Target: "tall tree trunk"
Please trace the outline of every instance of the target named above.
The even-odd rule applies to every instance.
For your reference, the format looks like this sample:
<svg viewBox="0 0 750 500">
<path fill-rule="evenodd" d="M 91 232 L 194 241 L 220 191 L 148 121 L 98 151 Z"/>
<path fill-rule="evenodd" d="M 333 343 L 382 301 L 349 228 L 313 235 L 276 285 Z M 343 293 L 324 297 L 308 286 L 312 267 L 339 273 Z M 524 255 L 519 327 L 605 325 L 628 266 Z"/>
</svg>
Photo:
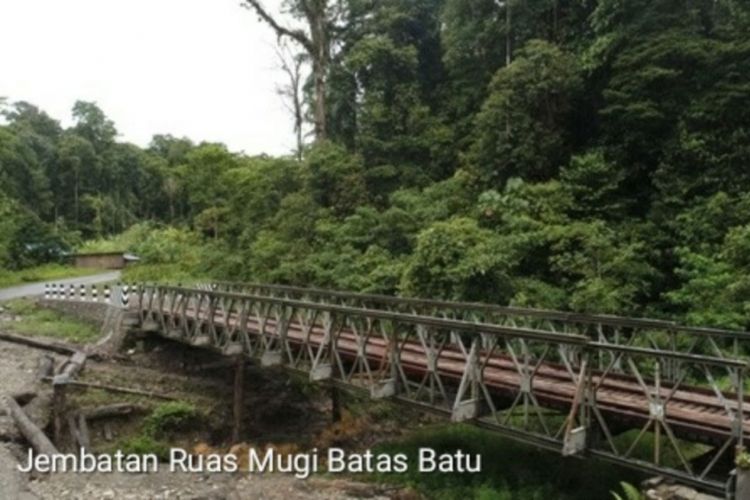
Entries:
<svg viewBox="0 0 750 500">
<path fill-rule="evenodd" d="M 303 151 L 304 143 L 303 145 L 302 126 L 303 122 L 301 105 L 300 107 L 298 101 L 295 110 L 295 119 L 296 141 L 296 157 L 298 161 L 302 160 Z"/>
<path fill-rule="evenodd" d="M 304 146 L 302 129 L 304 122 L 302 87 L 302 73 L 303 59 L 300 55 L 296 55 L 287 50 L 278 49 L 277 54 L 280 61 L 281 68 L 285 73 L 289 82 L 287 86 L 278 86 L 277 93 L 285 99 L 285 105 L 291 113 L 294 119 L 294 130 L 296 138 L 296 142 L 295 155 L 298 161 L 302 161 L 303 148 Z"/>
<path fill-rule="evenodd" d="M 294 2 L 295 6 L 304 16 L 307 22 L 310 35 L 299 29 L 292 29 L 282 26 L 263 6 L 260 0 L 245 0 L 245 6 L 253 10 L 267 24 L 274 30 L 278 38 L 286 37 L 296 42 L 302 46 L 311 59 L 314 84 L 314 92 L 313 115 L 315 140 L 320 141 L 327 138 L 326 98 L 327 92 L 327 73 L 330 62 L 330 46 L 328 10 L 328 0 L 298 0 Z"/>
<path fill-rule="evenodd" d="M 312 44 L 316 53 L 313 59 L 313 73 L 315 89 L 315 107 L 314 111 L 315 129 L 315 136 L 317 140 L 323 140 L 327 138 L 326 99 L 327 89 L 326 80 L 330 56 L 327 29 L 326 31 L 325 1 L 321 1 L 321 12 L 311 10 L 307 17 L 310 24 L 312 37 Z"/>
</svg>

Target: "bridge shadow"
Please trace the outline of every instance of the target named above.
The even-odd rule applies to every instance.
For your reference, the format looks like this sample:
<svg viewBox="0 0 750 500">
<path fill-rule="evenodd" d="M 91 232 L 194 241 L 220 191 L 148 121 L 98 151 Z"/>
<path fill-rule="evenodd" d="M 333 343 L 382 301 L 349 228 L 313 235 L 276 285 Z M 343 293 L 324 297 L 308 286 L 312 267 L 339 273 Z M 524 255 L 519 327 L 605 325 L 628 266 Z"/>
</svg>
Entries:
<svg viewBox="0 0 750 500">
<path fill-rule="evenodd" d="M 302 447 L 314 442 L 315 438 L 331 423 L 329 394 L 324 389 L 289 373 L 280 367 L 264 368 L 252 363 L 246 363 L 243 374 L 245 390 L 242 401 L 241 433 L 238 441 L 263 445 L 292 442 Z M 209 431 L 210 445 L 227 447 L 234 444 L 232 437 L 232 417 L 233 389 L 235 364 L 223 355 L 154 335 L 150 335 L 130 341 L 124 349 L 137 349 L 133 357 L 138 366 L 148 366 L 170 374 L 215 381 L 212 407 L 199 408 L 212 417 Z"/>
</svg>

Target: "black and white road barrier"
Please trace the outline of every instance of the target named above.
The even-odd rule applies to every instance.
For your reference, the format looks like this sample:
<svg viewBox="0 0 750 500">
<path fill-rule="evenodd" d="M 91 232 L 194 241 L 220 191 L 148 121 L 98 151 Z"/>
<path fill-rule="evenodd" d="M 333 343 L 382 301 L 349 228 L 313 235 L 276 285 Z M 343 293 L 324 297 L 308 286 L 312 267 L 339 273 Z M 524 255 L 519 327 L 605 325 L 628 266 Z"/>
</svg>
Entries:
<svg viewBox="0 0 750 500">
<path fill-rule="evenodd" d="M 84 302 L 98 302 L 115 305 L 126 308 L 130 305 L 132 296 L 135 295 L 135 300 L 138 300 L 139 292 L 139 284 L 118 283 L 114 284 L 94 284 L 44 283 L 44 299 L 49 300 L 66 300 Z"/>
</svg>

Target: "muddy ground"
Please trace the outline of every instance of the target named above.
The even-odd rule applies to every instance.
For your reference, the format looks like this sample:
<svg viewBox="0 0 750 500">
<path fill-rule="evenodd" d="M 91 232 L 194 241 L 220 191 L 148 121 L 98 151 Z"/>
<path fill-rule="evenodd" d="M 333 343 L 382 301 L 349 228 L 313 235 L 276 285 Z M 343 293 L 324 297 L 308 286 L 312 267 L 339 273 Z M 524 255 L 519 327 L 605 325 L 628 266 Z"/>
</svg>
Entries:
<svg viewBox="0 0 750 500">
<path fill-rule="evenodd" d="M 112 498 L 136 499 L 375 498 L 414 497 L 411 492 L 380 485 L 358 483 L 348 479 L 317 476 L 303 481 L 284 474 L 248 474 L 174 473 L 164 470 L 149 474 L 78 474 L 74 473 L 22 474 L 16 470 L 17 463 L 24 461 L 28 447 L 9 416 L 0 415 L 0 499 L 65 498 L 88 499 Z M 377 440 L 402 434 L 412 424 L 417 425 L 422 417 L 394 410 L 394 419 L 382 419 L 382 407 L 376 422 L 368 416 L 368 408 L 360 401 L 343 395 L 344 419 L 338 424 L 331 423 L 331 397 L 328 389 L 314 386 L 279 369 L 262 369 L 250 365 L 245 370 L 245 392 L 241 440 L 246 446 L 279 448 L 302 451 L 336 445 L 352 449 L 363 449 Z M 233 367 L 223 365 L 221 356 L 151 337 L 127 343 L 124 349 L 109 359 L 89 360 L 77 380 L 132 388 L 156 393 L 189 403 L 200 410 L 200 423 L 176 435 L 171 435 L 169 444 L 199 453 L 207 451 L 227 453 L 231 446 Z M 92 452 L 110 452 L 140 432 L 145 418 L 162 400 L 145 396 L 113 393 L 96 389 L 68 389 L 68 407 L 77 410 L 115 403 L 130 403 L 141 409 L 137 414 L 90 422 Z M 51 435 L 50 410 L 51 393 L 48 383 L 37 381 L 36 372 L 41 358 L 51 355 L 47 351 L 0 341 L 0 395 L 32 389 L 39 395 L 23 408 L 37 424 Z M 74 451 L 78 447 L 69 439 L 61 436 L 56 444 L 61 451 Z M 66 356 L 53 354 L 56 364 L 62 363 Z"/>
</svg>

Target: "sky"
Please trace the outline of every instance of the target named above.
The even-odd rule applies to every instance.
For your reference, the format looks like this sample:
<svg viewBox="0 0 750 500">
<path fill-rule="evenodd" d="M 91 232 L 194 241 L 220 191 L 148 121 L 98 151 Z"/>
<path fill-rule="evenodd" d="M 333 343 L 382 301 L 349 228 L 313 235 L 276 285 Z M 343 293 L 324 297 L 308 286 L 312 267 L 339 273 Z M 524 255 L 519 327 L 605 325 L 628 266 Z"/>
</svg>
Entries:
<svg viewBox="0 0 750 500">
<path fill-rule="evenodd" d="M 255 154 L 287 154 L 293 149 L 292 119 L 276 91 L 276 85 L 285 83 L 274 48 L 277 37 L 237 0 L 0 0 L 0 95 L 11 101 L 26 100 L 36 105 L 67 126 L 71 123 L 71 108 L 76 100 L 95 101 L 115 124 L 122 140 L 145 146 L 154 134 L 166 133 L 199 141 L 224 142 L 232 150 Z M 278 10 L 281 0 L 265 0 L 264 5 L 272 11 Z"/>
</svg>

